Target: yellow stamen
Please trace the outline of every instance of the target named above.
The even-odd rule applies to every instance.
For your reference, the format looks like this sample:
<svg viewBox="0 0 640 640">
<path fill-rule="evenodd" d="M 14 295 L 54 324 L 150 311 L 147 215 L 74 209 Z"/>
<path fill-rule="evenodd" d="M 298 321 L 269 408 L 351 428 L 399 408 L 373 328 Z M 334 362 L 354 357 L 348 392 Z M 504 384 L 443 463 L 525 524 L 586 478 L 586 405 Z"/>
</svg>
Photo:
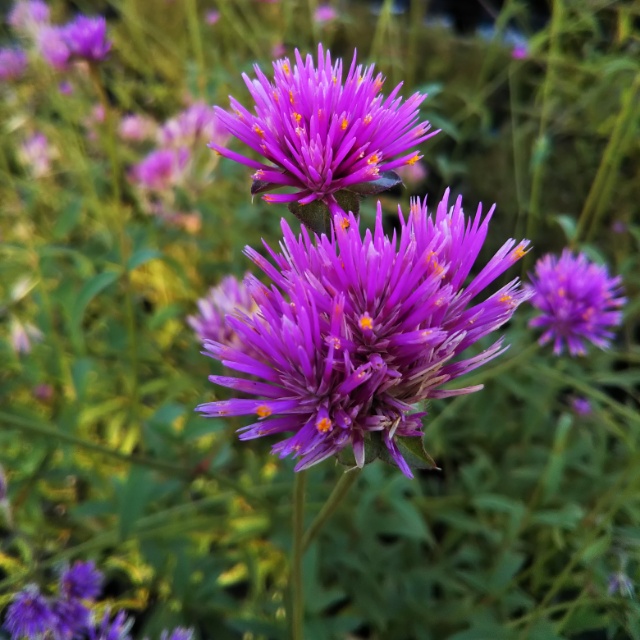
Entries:
<svg viewBox="0 0 640 640">
<path fill-rule="evenodd" d="M 348 120 L 345 118 L 343 118 L 340 125 L 342 130 L 345 131 L 348 126 Z"/>
<path fill-rule="evenodd" d="M 499 301 L 508 305 L 510 305 L 514 302 L 512 296 L 505 294 L 500 297 Z"/>
<path fill-rule="evenodd" d="M 420 158 L 420 155 L 418 154 L 414 154 L 412 157 L 405 161 L 405 164 L 410 166 L 411 165 L 415 164 Z"/>
<path fill-rule="evenodd" d="M 370 124 L 371 120 L 372 122 L 372 118 L 371 114 L 367 114 L 362 122 L 366 125 Z"/>
<path fill-rule="evenodd" d="M 359 321 L 359 325 L 361 329 L 366 330 L 373 330 L 373 322 L 371 318 L 368 313 L 364 313 L 366 314 L 361 315 Z"/>
<path fill-rule="evenodd" d="M 290 67 L 288 63 L 288 62 L 284 61 L 282 65 L 282 68 L 285 74 L 288 75 L 290 74 Z"/>
<path fill-rule="evenodd" d="M 263 200 L 269 203 L 271 203 L 274 201 L 272 195 L 267 194 L 262 196 Z"/>
<path fill-rule="evenodd" d="M 254 124 L 253 128 L 254 132 L 258 134 L 261 138 L 264 138 L 265 132 L 264 134 L 264 130 L 260 128 L 257 124 Z"/>
<path fill-rule="evenodd" d="M 302 118 L 301 114 L 297 113 L 298 112 L 293 112 L 293 114 L 292 114 L 297 123 L 300 123 L 301 118 Z"/>
<path fill-rule="evenodd" d="M 374 90 L 376 93 L 380 91 L 385 81 L 378 78 L 375 79 L 373 86 Z"/>
<path fill-rule="evenodd" d="M 376 164 L 380 161 L 380 158 L 378 154 L 376 153 L 374 153 L 367 161 L 367 162 L 369 165 Z"/>
<path fill-rule="evenodd" d="M 266 405 L 261 405 L 256 408 L 256 414 L 261 418 L 269 417 L 272 413 L 272 409 Z"/>
<path fill-rule="evenodd" d="M 528 252 L 522 246 L 518 246 L 513 252 L 513 260 L 517 260 L 523 257 Z"/>
<path fill-rule="evenodd" d="M 340 225 L 343 230 L 345 230 L 349 228 L 350 226 L 350 222 L 348 218 L 344 217 L 340 220 Z"/>
<path fill-rule="evenodd" d="M 292 90 L 289 91 L 289 95 L 290 103 L 293 104 L 294 104 L 294 95 Z"/>
<path fill-rule="evenodd" d="M 561 297 L 565 297 L 566 293 L 565 289 L 562 287 L 561 286 L 558 290 L 558 295 Z"/>
<path fill-rule="evenodd" d="M 323 418 L 316 422 L 316 427 L 319 432 L 323 433 L 327 433 L 333 429 L 333 425 L 332 421 L 328 418 Z"/>
</svg>

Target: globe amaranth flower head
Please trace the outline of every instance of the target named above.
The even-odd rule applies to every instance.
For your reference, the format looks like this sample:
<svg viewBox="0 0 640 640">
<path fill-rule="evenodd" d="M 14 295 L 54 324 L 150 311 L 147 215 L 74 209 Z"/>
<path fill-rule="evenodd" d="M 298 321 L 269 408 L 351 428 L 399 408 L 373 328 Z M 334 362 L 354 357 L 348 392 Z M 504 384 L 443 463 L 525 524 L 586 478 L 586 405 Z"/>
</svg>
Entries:
<svg viewBox="0 0 640 640">
<path fill-rule="evenodd" d="M 27 67 L 27 56 L 23 50 L 13 47 L 7 48 L 0 48 L 0 81 L 11 81 L 20 78 L 24 73 Z"/>
<path fill-rule="evenodd" d="M 80 15 L 63 27 L 63 37 L 68 47 L 71 58 L 80 59 L 92 62 L 97 62 L 105 59 L 111 48 L 111 43 L 107 38 L 107 25 L 104 17 L 89 17 Z"/>
<path fill-rule="evenodd" d="M 330 54 L 319 45 L 317 68 L 311 55 L 304 60 L 296 49 L 296 64 L 292 66 L 288 58 L 274 62 L 274 79 L 272 83 L 256 65 L 256 79 L 252 80 L 244 73 L 243 78 L 255 102 L 255 116 L 231 96 L 232 115 L 219 107 L 215 108 L 220 121 L 230 133 L 266 159 L 270 164 L 254 160 L 225 148 L 214 141 L 209 145 L 221 155 L 256 169 L 254 177 L 262 186 L 256 193 L 279 187 L 293 187 L 293 193 L 264 195 L 264 199 L 270 202 L 298 202 L 303 205 L 318 200 L 323 201 L 334 214 L 339 210 L 334 194 L 340 190 L 378 179 L 381 173 L 419 160 L 421 156 L 415 150 L 416 146 L 433 135 L 427 122 L 419 122 L 419 106 L 426 96 L 416 93 L 404 102 L 398 96 L 402 85 L 398 85 L 385 100 L 380 93 L 384 80 L 381 74 L 374 77 L 373 65 L 366 68 L 356 64 L 355 54 L 344 82 L 342 59 L 332 63 Z"/>
<path fill-rule="evenodd" d="M 230 326 L 228 319 L 238 311 L 251 315 L 255 310 L 255 305 L 248 289 L 242 281 L 238 281 L 234 276 L 225 276 L 220 284 L 211 288 L 207 296 L 198 301 L 198 315 L 188 317 L 188 323 L 201 341 L 210 340 L 229 345 L 238 344 L 239 339 L 234 329 Z"/>
<path fill-rule="evenodd" d="M 184 177 L 190 157 L 189 149 L 184 148 L 179 149 L 159 149 L 151 152 L 140 162 L 133 167 L 129 177 L 142 188 L 154 191 L 163 191 L 180 184 Z"/>
<path fill-rule="evenodd" d="M 35 638 L 40 634 L 44 637 L 45 633 L 56 627 L 58 619 L 47 599 L 41 594 L 39 588 L 33 584 L 26 587 L 16 595 L 8 608 L 4 624 L 6 630 L 10 632 L 12 640 L 20 639 L 24 637 Z"/>
<path fill-rule="evenodd" d="M 99 596 L 102 589 L 103 573 L 97 569 L 93 561 L 77 561 L 70 567 L 65 568 L 60 575 L 60 593 L 67 598 L 72 599 L 93 600 Z"/>
<path fill-rule="evenodd" d="M 542 345 L 553 340 L 554 354 L 560 355 L 566 345 L 571 355 L 584 355 L 586 351 L 585 343 L 590 342 L 603 349 L 608 347 L 614 335 L 611 329 L 622 322 L 621 308 L 626 300 L 621 295 L 621 277 L 609 277 L 606 267 L 590 262 L 584 254 L 574 255 L 566 248 L 560 257 L 550 254 L 545 255 L 535 264 L 535 274 L 530 276 L 532 293 L 531 304 L 542 313 L 530 322 L 530 326 L 544 329 L 539 341 Z"/>
<path fill-rule="evenodd" d="M 488 263 L 465 285 L 485 240 L 493 209 L 483 218 L 480 206 L 472 219 L 465 218 L 460 197 L 450 210 L 447 192 L 434 217 L 427 213 L 426 202 L 413 201 L 407 221 L 400 211 L 400 233 L 390 238 L 383 233 L 380 204 L 374 232 L 360 233 L 359 221 L 352 213 L 340 219 L 331 237 L 310 235 L 305 228 L 297 238 L 284 220 L 282 254 L 265 246 L 276 266 L 248 247 L 246 253 L 274 283 L 269 289 L 253 277 L 245 279 L 257 307 L 256 313 L 227 319 L 240 338 L 238 347 L 215 341 L 205 341 L 205 353 L 231 369 L 254 377 L 210 376 L 212 382 L 258 398 L 221 400 L 200 405 L 197 410 L 210 417 L 255 415 L 259 420 L 241 429 L 241 440 L 293 431 L 292 435 L 274 445 L 273 453 L 300 457 L 295 470 L 302 470 L 351 446 L 357 466 L 365 464 L 365 443 L 372 442 L 410 478 L 412 474 L 402 452 L 406 438 L 421 438 L 423 413 L 417 411 L 416 404 L 429 398 L 441 398 L 477 391 L 481 386 L 442 390 L 441 386 L 504 352 L 501 340 L 474 356 L 458 358 L 466 349 L 508 321 L 519 304 L 528 297 L 516 278 L 482 301 L 476 299 L 485 288 L 526 253 L 527 242 L 507 241 Z"/>
</svg>

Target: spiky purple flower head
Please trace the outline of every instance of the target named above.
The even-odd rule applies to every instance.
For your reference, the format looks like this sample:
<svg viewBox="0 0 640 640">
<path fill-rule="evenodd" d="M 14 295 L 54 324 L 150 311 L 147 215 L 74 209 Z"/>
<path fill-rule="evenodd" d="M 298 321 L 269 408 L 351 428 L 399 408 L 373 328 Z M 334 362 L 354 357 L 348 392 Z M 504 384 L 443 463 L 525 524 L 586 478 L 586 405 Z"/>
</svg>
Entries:
<svg viewBox="0 0 640 640">
<path fill-rule="evenodd" d="M 92 618 L 90 610 L 80 601 L 73 599 L 60 598 L 52 601 L 52 610 L 56 618 L 55 631 L 54 635 L 54 629 L 49 629 L 51 636 L 57 640 L 72 640 L 76 638 L 84 637 L 84 633 L 92 626 Z"/>
<path fill-rule="evenodd" d="M 22 639 L 23 637 L 34 638 L 56 628 L 57 618 L 48 601 L 40 592 L 39 588 L 32 584 L 17 593 L 8 608 L 4 624 L 7 631 L 11 633 L 12 640 Z"/>
<path fill-rule="evenodd" d="M 89 640 L 132 640 L 132 636 L 129 633 L 134 622 L 132 618 L 128 618 L 125 611 L 119 611 L 111 621 L 110 610 L 107 610 L 99 624 L 89 630 Z"/>
<path fill-rule="evenodd" d="M 139 163 L 134 166 L 131 172 L 131 179 L 143 188 L 155 191 L 162 191 L 170 188 L 180 183 L 184 176 L 186 167 L 190 157 L 188 149 L 183 148 L 179 149 L 161 149 L 151 152 Z"/>
<path fill-rule="evenodd" d="M 421 157 L 415 150 L 416 146 L 433 135 L 427 122 L 419 122 L 419 107 L 426 96 L 416 93 L 404 102 L 398 96 L 402 85 L 398 85 L 386 99 L 380 94 L 384 80 L 381 73 L 374 77 L 374 68 L 357 65 L 355 55 L 344 81 L 342 59 L 332 63 L 331 56 L 319 44 L 317 67 L 311 54 L 304 60 L 296 49 L 296 63 L 292 66 L 288 58 L 274 62 L 274 80 L 269 80 L 258 66 L 254 66 L 257 79 L 252 80 L 244 73 L 243 78 L 255 102 L 255 115 L 230 96 L 233 115 L 218 107 L 214 108 L 221 122 L 230 133 L 266 159 L 268 163 L 257 161 L 227 149 L 214 141 L 210 146 L 220 154 L 257 170 L 253 177 L 260 185 L 253 193 L 259 193 L 278 187 L 292 187 L 293 193 L 265 195 L 264 199 L 270 202 L 298 202 L 303 205 L 319 200 L 325 203 L 333 213 L 340 211 L 334 194 L 338 191 L 378 179 L 383 172 L 418 161 Z"/>
<path fill-rule="evenodd" d="M 207 296 L 198 301 L 198 315 L 188 317 L 188 323 L 198 336 L 201 341 L 210 340 L 229 345 L 237 345 L 239 340 L 235 331 L 229 324 L 228 319 L 238 312 L 250 315 L 256 309 L 252 298 L 246 285 L 233 276 L 225 276 L 220 284 L 211 288 Z"/>
<path fill-rule="evenodd" d="M 530 327 L 541 327 L 544 331 L 539 341 L 542 345 L 552 340 L 554 344 L 553 354 L 560 355 L 566 345 L 571 355 L 584 355 L 586 351 L 585 343 L 590 342 L 603 349 L 608 347 L 614 335 L 611 329 L 622 322 L 621 308 L 626 300 L 621 295 L 621 276 L 609 277 L 606 266 L 594 264 L 582 252 L 575 256 L 566 248 L 560 257 L 548 253 L 535 264 L 535 274 L 530 276 L 533 295 L 530 303 L 542 313 L 530 322 Z"/>
<path fill-rule="evenodd" d="M 71 57 L 92 62 L 97 62 L 105 59 L 111 48 L 111 43 L 107 38 L 107 25 L 104 17 L 89 17 L 80 15 L 63 27 L 63 37 L 69 49 Z"/>
<path fill-rule="evenodd" d="M 485 240 L 493 209 L 483 218 L 480 206 L 472 219 L 465 218 L 460 197 L 449 210 L 448 192 L 439 204 L 435 218 L 427 213 L 426 202 L 413 201 L 407 221 L 400 212 L 400 235 L 389 238 L 382 230 L 382 211 L 379 205 L 374 232 L 360 233 L 360 222 L 353 214 L 341 218 L 331 237 L 311 237 L 304 227 L 298 238 L 284 220 L 282 254 L 266 247 L 276 266 L 248 247 L 246 253 L 274 283 L 270 289 L 251 276 L 245 279 L 257 307 L 257 313 L 227 319 L 240 338 L 239 347 L 208 340 L 205 354 L 221 361 L 227 367 L 254 378 L 211 376 L 210 381 L 258 398 L 225 400 L 203 404 L 197 409 L 207 416 L 257 415 L 258 420 L 240 430 L 242 440 L 286 432 L 294 433 L 272 447 L 275 454 L 300 457 L 296 470 L 302 470 L 352 445 L 357 466 L 365 464 L 365 443 L 375 438 L 382 451 L 409 476 L 413 475 L 402 453 L 405 438 L 422 437 L 422 416 L 415 404 L 430 398 L 441 398 L 478 391 L 481 386 L 442 390 L 441 386 L 504 352 L 501 339 L 475 356 L 458 358 L 466 349 L 508 321 L 519 304 L 528 297 L 516 279 L 481 301 L 476 297 L 524 254 L 528 242 L 507 241 L 478 274 L 465 285 Z"/>
<path fill-rule="evenodd" d="M 60 579 L 60 593 L 65 597 L 70 599 L 93 600 L 98 597 L 102 589 L 103 573 L 97 569 L 93 561 L 76 561 L 71 567 L 67 567 L 61 574 Z"/>
<path fill-rule="evenodd" d="M 0 81 L 11 81 L 20 78 L 24 73 L 27 67 L 27 57 L 24 51 L 15 47 L 0 48 Z"/>
</svg>

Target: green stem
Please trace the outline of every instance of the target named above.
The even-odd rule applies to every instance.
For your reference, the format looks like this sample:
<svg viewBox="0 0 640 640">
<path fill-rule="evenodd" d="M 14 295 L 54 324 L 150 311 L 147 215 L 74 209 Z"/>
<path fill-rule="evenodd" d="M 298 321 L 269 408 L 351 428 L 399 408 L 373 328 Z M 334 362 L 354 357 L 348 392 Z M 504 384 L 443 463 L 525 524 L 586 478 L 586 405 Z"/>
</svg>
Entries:
<svg viewBox="0 0 640 640">
<path fill-rule="evenodd" d="M 198 67 L 198 79 L 197 77 L 198 89 L 202 98 L 205 94 L 205 62 L 201 31 L 197 5 L 197 0 L 185 0 L 185 6 L 188 29 L 191 40 L 194 53 Z"/>
<path fill-rule="evenodd" d="M 323 506 L 304 535 L 302 541 L 302 551 L 306 551 L 309 546 L 325 523 L 333 514 L 343 499 L 360 475 L 361 469 L 355 468 L 344 472 L 335 486 L 332 492 Z"/>
<path fill-rule="evenodd" d="M 130 417 L 136 419 L 138 412 L 139 389 L 138 378 L 138 344 L 134 310 L 130 272 L 128 264 L 129 252 L 126 234 L 126 223 L 121 206 L 121 171 L 117 148 L 118 143 L 117 138 L 115 115 L 110 104 L 100 76 L 99 68 L 94 65 L 90 65 L 90 75 L 104 111 L 107 128 L 107 138 L 108 152 L 111 169 L 113 202 L 120 254 L 123 270 L 123 278 L 125 289 L 125 305 L 126 321 L 130 355 L 131 394 Z"/>
<path fill-rule="evenodd" d="M 640 106 L 640 74 L 636 74 L 634 82 L 625 93 L 615 124 L 588 195 L 579 218 L 577 230 L 572 246 L 585 234 L 587 241 L 591 239 L 597 230 L 600 221 L 610 202 L 610 197 L 619 173 L 620 165 L 625 155 L 626 149 L 631 140 L 635 140 L 634 133 L 638 110 Z"/>
<path fill-rule="evenodd" d="M 545 137 L 551 113 L 551 99 L 556 81 L 556 76 L 559 56 L 561 29 L 564 11 L 563 4 L 564 0 L 553 0 L 552 5 L 552 12 L 550 32 L 550 45 L 547 60 L 547 71 L 545 75 L 542 94 L 542 104 L 537 143 L 541 144 Z M 539 216 L 544 171 L 546 164 L 545 159 L 538 158 L 533 170 L 531 190 L 527 215 L 526 238 L 534 238 L 536 224 Z M 527 269 L 527 259 L 523 263 L 523 272 Z"/>
<path fill-rule="evenodd" d="M 290 585 L 291 591 L 291 640 L 304 640 L 304 604 L 302 568 L 304 521 L 304 508 L 306 477 L 306 472 L 302 471 L 295 474 L 293 508 L 293 538 Z"/>
</svg>

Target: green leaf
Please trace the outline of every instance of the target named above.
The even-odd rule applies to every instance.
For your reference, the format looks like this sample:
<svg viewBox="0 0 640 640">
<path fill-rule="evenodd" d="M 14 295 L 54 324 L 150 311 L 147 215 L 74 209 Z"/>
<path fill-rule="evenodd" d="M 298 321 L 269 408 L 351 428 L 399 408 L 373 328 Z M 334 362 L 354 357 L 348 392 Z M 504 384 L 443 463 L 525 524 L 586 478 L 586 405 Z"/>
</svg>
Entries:
<svg viewBox="0 0 640 640">
<path fill-rule="evenodd" d="M 73 230 L 80 220 L 83 208 L 81 199 L 78 198 L 73 200 L 65 206 L 63 210 L 57 217 L 53 230 L 53 235 L 55 239 L 60 240 L 64 238 Z"/>
<path fill-rule="evenodd" d="M 438 470 L 437 465 L 431 456 L 426 452 L 422 438 L 416 437 L 410 438 L 396 438 L 396 444 L 411 470 L 422 469 Z M 389 452 L 386 446 L 382 445 L 379 456 L 382 460 L 396 466 L 396 462 Z"/>
<path fill-rule="evenodd" d="M 121 540 L 125 540 L 131 533 L 134 529 L 137 522 L 143 514 L 149 499 L 154 482 L 154 474 L 152 470 L 139 466 L 132 466 L 129 470 L 129 475 L 125 484 L 122 488 L 119 498 L 119 535 Z"/>
<path fill-rule="evenodd" d="M 289 203 L 288 207 L 289 211 L 295 215 L 298 220 L 313 232 L 319 235 L 325 234 L 330 236 L 331 230 L 331 215 L 327 206 L 322 201 L 315 201 L 306 205 L 295 202 Z"/>
<path fill-rule="evenodd" d="M 102 291 L 118 279 L 119 274 L 113 271 L 109 271 L 98 274 L 85 282 L 76 299 L 71 315 L 72 324 L 75 330 L 79 331 L 86 309 L 91 301 Z"/>
<path fill-rule="evenodd" d="M 127 263 L 127 270 L 133 270 L 142 265 L 152 260 L 157 259 L 162 257 L 162 253 L 158 249 L 148 248 L 141 248 L 134 252 L 134 253 L 129 259 Z"/>
<path fill-rule="evenodd" d="M 569 242 L 573 241 L 576 236 L 577 226 L 577 222 L 575 218 L 569 215 L 563 214 L 559 214 L 551 218 L 558 224 L 564 232 L 566 240 Z"/>
</svg>

